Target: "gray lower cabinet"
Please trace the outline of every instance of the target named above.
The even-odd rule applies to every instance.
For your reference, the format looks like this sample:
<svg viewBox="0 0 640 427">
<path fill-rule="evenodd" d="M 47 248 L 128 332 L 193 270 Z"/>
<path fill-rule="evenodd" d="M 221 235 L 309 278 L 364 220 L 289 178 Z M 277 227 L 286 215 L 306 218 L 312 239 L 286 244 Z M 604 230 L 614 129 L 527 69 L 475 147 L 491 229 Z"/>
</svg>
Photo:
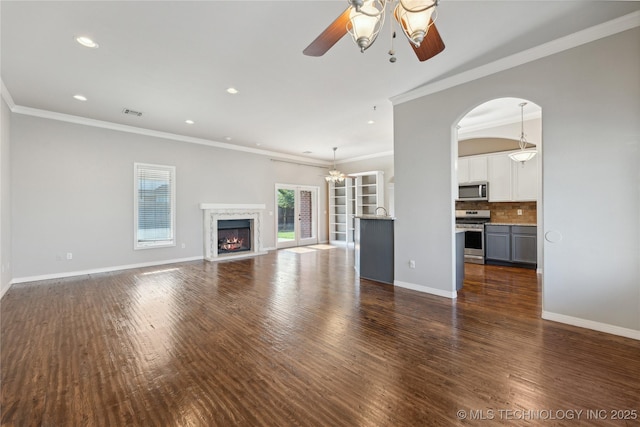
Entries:
<svg viewBox="0 0 640 427">
<path fill-rule="evenodd" d="M 495 225 L 487 224 L 485 227 L 485 260 L 489 263 L 496 261 L 500 263 L 521 264 L 526 264 L 534 267 L 537 263 L 537 226 L 501 225 Z"/>
<path fill-rule="evenodd" d="M 485 225 L 485 259 L 490 260 L 495 260 L 509 262 L 511 261 L 511 249 L 510 226 L 494 225 Z"/>
<path fill-rule="evenodd" d="M 394 221 L 383 219 L 372 219 L 356 218 L 356 258 L 356 269 L 358 270 L 360 277 L 390 284 L 393 284 L 394 276 Z"/>
<path fill-rule="evenodd" d="M 537 264 L 537 228 L 532 226 L 511 226 L 511 240 L 512 252 L 511 254 L 512 262 L 533 264 Z"/>
</svg>

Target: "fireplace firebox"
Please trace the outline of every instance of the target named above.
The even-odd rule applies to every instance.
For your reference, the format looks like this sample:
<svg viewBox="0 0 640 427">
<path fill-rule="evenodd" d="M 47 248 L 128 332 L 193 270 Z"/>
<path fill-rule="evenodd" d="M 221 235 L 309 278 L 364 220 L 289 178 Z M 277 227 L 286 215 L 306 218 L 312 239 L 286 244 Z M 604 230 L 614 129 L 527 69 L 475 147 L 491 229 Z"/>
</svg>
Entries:
<svg viewBox="0 0 640 427">
<path fill-rule="evenodd" d="M 236 220 L 218 220 L 217 223 L 218 245 L 218 253 L 220 254 L 241 252 L 244 251 L 251 251 L 251 219 L 238 219 Z"/>
</svg>

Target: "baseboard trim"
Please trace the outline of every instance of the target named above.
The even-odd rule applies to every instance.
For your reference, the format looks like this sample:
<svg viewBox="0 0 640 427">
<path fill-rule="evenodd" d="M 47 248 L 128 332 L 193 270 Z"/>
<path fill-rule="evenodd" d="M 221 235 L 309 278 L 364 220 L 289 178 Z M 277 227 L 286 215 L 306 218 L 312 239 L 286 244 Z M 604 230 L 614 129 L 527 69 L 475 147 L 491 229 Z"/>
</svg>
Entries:
<svg viewBox="0 0 640 427">
<path fill-rule="evenodd" d="M 640 340 L 640 330 L 636 330 L 617 326 L 594 321 L 575 317 L 551 312 L 543 311 L 541 316 L 543 319 L 557 322 L 588 329 L 633 339 Z"/>
<path fill-rule="evenodd" d="M 394 280 L 394 286 L 408 289 L 430 294 L 447 298 L 452 299 L 457 299 L 457 291 L 447 291 L 440 289 L 419 285 L 411 283 Z"/>
<path fill-rule="evenodd" d="M 1 300 L 10 288 L 13 283 L 14 283 L 12 279 L 11 281 L 9 281 L 6 287 L 0 290 L 0 300 Z"/>
<path fill-rule="evenodd" d="M 47 274 L 43 275 L 14 278 L 10 284 L 31 282 L 54 279 L 64 278 L 84 275 L 95 274 L 124 270 L 147 267 L 178 263 L 191 261 L 204 260 L 203 256 L 195 256 L 197 257 L 192 257 L 159 261 L 155 261 L 143 263 L 124 265 L 93 269 L 69 272 Z"/>
</svg>

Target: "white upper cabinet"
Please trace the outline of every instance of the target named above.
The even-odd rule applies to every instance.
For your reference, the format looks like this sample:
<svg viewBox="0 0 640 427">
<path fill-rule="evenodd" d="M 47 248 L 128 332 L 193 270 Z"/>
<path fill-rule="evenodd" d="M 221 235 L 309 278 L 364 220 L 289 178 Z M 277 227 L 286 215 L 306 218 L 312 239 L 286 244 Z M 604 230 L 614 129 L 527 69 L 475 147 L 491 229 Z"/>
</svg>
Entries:
<svg viewBox="0 0 640 427">
<path fill-rule="evenodd" d="M 513 199 L 516 201 L 536 201 L 538 194 L 538 156 L 535 156 L 534 158 L 524 163 L 516 162 L 512 161 L 513 181 Z"/>
<path fill-rule="evenodd" d="M 512 201 L 512 174 L 511 169 L 513 161 L 505 154 L 499 153 L 501 154 L 488 155 L 488 162 L 489 202 L 501 202 Z"/>
<path fill-rule="evenodd" d="M 538 196 L 538 156 L 524 163 L 516 162 L 509 158 L 509 152 L 501 152 L 488 154 L 462 157 L 458 158 L 458 168 L 457 175 L 459 184 L 487 181 L 489 185 L 489 202 L 536 201 Z"/>
<path fill-rule="evenodd" d="M 487 181 L 488 177 L 487 156 L 485 155 L 476 156 L 460 157 L 458 160 L 458 183 L 462 184 L 463 183 Z"/>
<path fill-rule="evenodd" d="M 458 157 L 458 168 L 457 172 L 458 182 L 460 184 L 471 182 L 469 180 L 469 157 Z"/>
<path fill-rule="evenodd" d="M 538 158 L 537 156 L 523 164 L 510 159 L 507 153 L 498 153 L 488 155 L 489 202 L 529 201 L 536 201 L 538 194 Z"/>
<path fill-rule="evenodd" d="M 474 156 L 469 158 L 469 182 L 478 182 L 487 181 L 488 175 L 487 156 Z"/>
</svg>

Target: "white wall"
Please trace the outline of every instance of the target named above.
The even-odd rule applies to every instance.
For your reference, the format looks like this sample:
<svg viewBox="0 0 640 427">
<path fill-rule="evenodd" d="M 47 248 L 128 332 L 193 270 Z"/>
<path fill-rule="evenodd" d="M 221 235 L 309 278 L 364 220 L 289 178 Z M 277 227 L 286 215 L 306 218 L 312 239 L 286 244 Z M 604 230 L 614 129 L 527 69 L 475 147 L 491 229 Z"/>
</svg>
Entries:
<svg viewBox="0 0 640 427">
<path fill-rule="evenodd" d="M 404 243 L 396 249 L 395 277 L 400 285 L 408 285 L 438 294 L 453 296 L 453 187 L 454 126 L 467 111 L 490 99 L 507 96 L 529 99 L 542 107 L 543 138 L 545 147 L 543 154 L 543 181 L 544 231 L 562 234 L 562 240 L 556 243 L 544 242 L 543 317 L 640 338 L 640 150 L 640 29 L 635 28 L 612 36 L 467 83 L 394 106 L 396 199 L 396 240 Z M 416 269 L 408 269 L 408 259 L 416 259 Z"/>
<path fill-rule="evenodd" d="M 10 143 L 11 113 L 9 108 L 4 99 L 0 99 L 1 114 L 0 119 L 0 272 L 0 299 L 9 288 L 12 277 L 11 248 L 11 182 Z"/>
<path fill-rule="evenodd" d="M 274 186 L 275 182 L 320 186 L 320 213 L 326 211 L 326 185 L 321 168 L 271 161 L 270 157 L 153 137 L 22 115 L 14 113 L 11 130 L 13 237 L 13 275 L 16 281 L 66 273 L 201 257 L 203 253 L 202 213 L 198 203 L 266 203 L 263 246 L 275 248 L 275 219 L 268 212 L 275 212 Z M 176 165 L 177 198 L 176 247 L 133 251 L 133 162 Z M 326 224 L 321 221 L 320 240 L 327 240 Z M 64 255 L 70 251 L 74 258 L 68 262 Z"/>
</svg>

